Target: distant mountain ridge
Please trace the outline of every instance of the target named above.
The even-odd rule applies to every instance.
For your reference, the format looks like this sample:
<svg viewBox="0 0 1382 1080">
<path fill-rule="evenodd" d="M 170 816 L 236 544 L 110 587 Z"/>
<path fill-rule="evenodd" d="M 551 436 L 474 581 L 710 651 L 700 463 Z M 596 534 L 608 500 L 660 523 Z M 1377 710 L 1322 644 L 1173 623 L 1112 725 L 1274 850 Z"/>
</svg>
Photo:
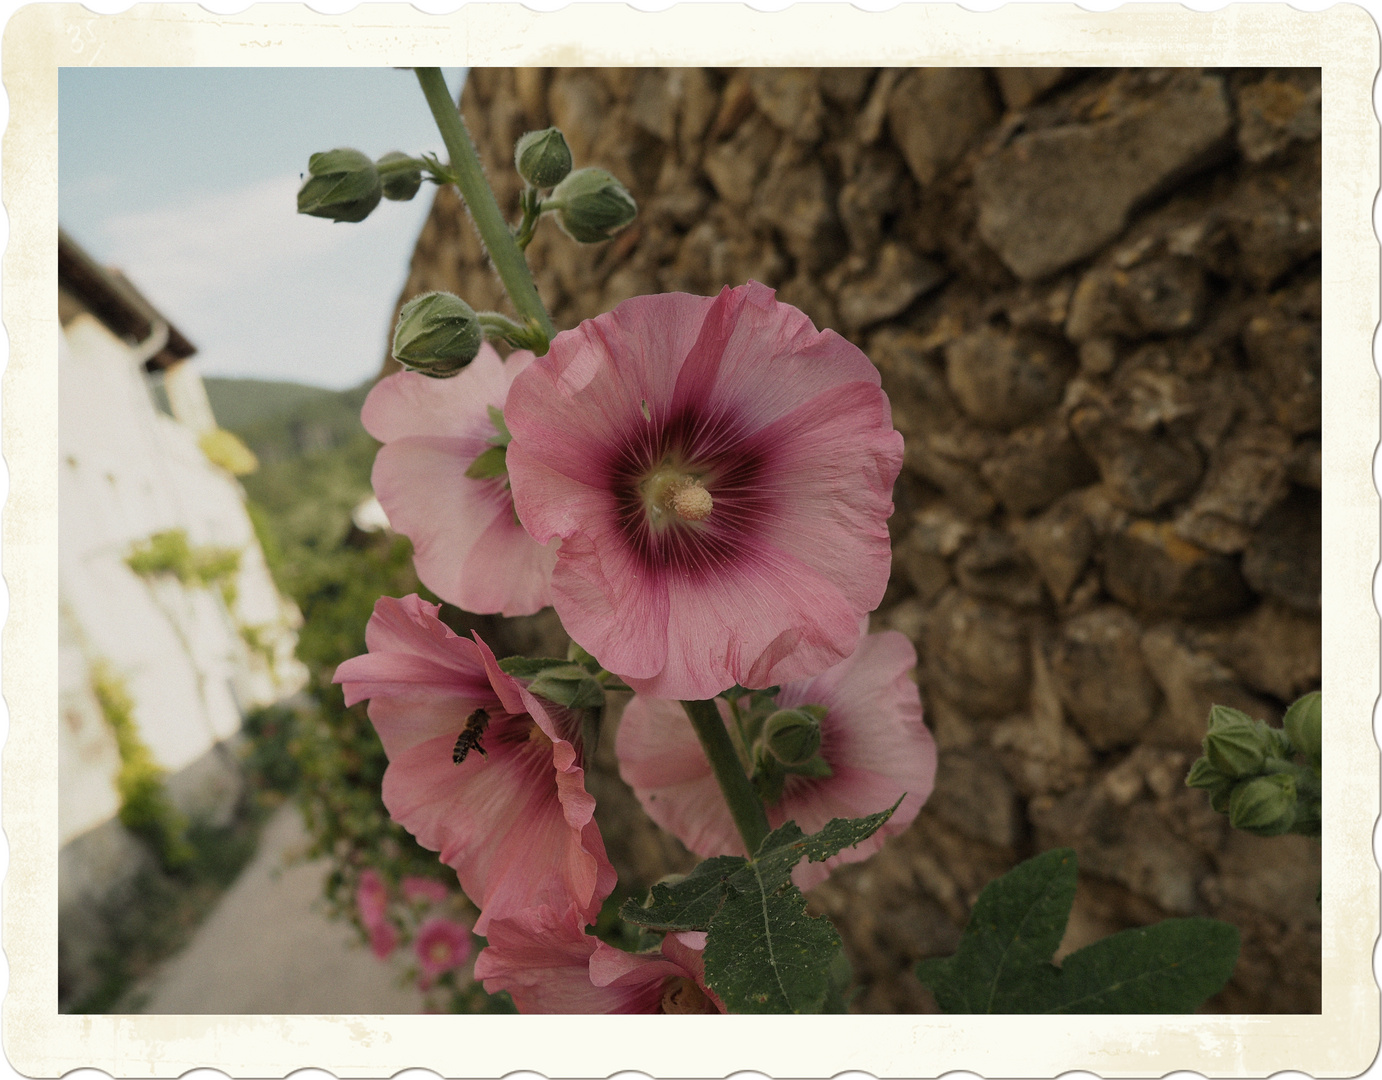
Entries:
<svg viewBox="0 0 1382 1080">
<path fill-rule="evenodd" d="M 265 465 L 338 448 L 362 438 L 368 440 L 360 421 L 360 409 L 373 381 L 341 392 L 289 382 L 252 379 L 206 378 L 204 382 L 218 424 L 240 436 Z"/>
</svg>

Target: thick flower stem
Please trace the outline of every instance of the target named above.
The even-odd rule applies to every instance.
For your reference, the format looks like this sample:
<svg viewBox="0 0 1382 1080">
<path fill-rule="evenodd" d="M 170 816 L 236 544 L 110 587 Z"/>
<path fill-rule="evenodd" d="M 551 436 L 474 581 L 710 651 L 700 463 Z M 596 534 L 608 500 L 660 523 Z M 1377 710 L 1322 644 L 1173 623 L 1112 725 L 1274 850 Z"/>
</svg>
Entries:
<svg viewBox="0 0 1382 1080">
<path fill-rule="evenodd" d="M 763 805 L 744 770 L 726 727 L 713 700 L 695 700 L 682 703 L 710 763 L 741 837 L 750 856 L 755 854 L 770 831 Z"/>
<path fill-rule="evenodd" d="M 439 68 L 416 68 L 416 74 L 448 151 L 455 180 L 493 264 L 519 315 L 542 332 L 548 343 L 555 334 L 555 328 L 538 294 L 526 261 L 499 208 L 482 170 L 476 151 L 455 103 L 451 98 Z M 532 351 L 540 355 L 546 353 L 546 343 Z"/>
</svg>

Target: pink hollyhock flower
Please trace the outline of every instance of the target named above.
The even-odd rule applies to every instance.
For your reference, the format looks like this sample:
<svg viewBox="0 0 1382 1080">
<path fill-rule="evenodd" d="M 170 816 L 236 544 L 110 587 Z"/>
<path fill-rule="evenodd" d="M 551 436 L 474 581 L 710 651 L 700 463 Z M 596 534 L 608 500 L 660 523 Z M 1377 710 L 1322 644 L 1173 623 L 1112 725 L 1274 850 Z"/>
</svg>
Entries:
<svg viewBox="0 0 1382 1080">
<path fill-rule="evenodd" d="M 388 900 L 387 887 L 378 873 L 371 867 L 362 871 L 358 880 L 355 896 L 357 910 L 363 924 L 368 929 L 385 921 L 385 914 Z"/>
<path fill-rule="evenodd" d="M 487 408 L 503 409 L 512 379 L 535 359 L 530 352 L 513 352 L 504 362 L 487 342 L 472 363 L 455 378 L 435 379 L 408 371 L 384 378 L 371 390 L 361 413 L 367 431 L 385 445 L 378 451 L 371 480 L 392 527 L 413 541 L 415 566 L 420 580 L 443 599 L 471 612 L 529 615 L 550 604 L 550 580 L 557 544 L 536 544 L 514 518 L 512 498 L 505 478 L 474 479 L 464 475 L 497 432 Z"/>
<path fill-rule="evenodd" d="M 585 933 L 584 920 L 572 905 L 561 914 L 549 907 L 535 908 L 491 923 L 487 946 L 477 957 L 474 971 L 489 993 L 507 990 L 521 1013 L 710 1013 L 725 1011 L 716 996 L 705 987 L 703 957 L 705 933 L 669 934 L 664 938 L 660 954 L 633 954 L 618 950 Z"/>
<path fill-rule="evenodd" d="M 880 602 L 890 573 L 891 488 L 901 466 L 902 447 L 877 370 L 861 351 L 831 331 L 817 332 L 803 312 L 775 301 L 773 291 L 752 281 L 712 299 L 676 293 L 635 298 L 554 338 L 549 354 L 531 364 L 513 383 L 504 414 L 513 436 L 507 459 L 517 513 L 537 543 L 561 539 L 552 580 L 553 603 L 571 637 L 639 692 L 668 698 L 706 699 L 734 684 L 761 687 L 816 674 L 848 655 L 857 641 L 859 618 Z"/>
<path fill-rule="evenodd" d="M 367 927 L 369 935 L 371 951 L 379 959 L 384 959 L 394 950 L 398 942 L 398 936 L 393 926 L 386 921 Z"/>
<path fill-rule="evenodd" d="M 783 685 L 776 699 L 781 708 L 817 703 L 828 709 L 821 725 L 820 755 L 833 772 L 828 778 L 788 774 L 779 800 L 765 808 L 773 829 L 792 819 L 807 835 L 818 831 L 832 819 L 861 817 L 886 809 L 907 792 L 897 811 L 875 835 L 822 863 L 799 862 L 792 875 L 799 888 L 808 889 L 823 881 L 835 866 L 863 860 L 880 848 L 886 837 L 904 831 L 932 791 L 937 761 L 935 743 L 923 722 L 918 687 L 907 675 L 917 662 L 914 648 L 902 633 L 889 631 L 865 636 L 851 656 L 815 678 Z M 615 745 L 622 777 L 632 787 L 649 816 L 699 856 L 746 853 L 696 735 L 678 702 L 637 695 L 626 705 Z M 729 711 L 724 701 L 716 701 L 728 725 Z"/>
<path fill-rule="evenodd" d="M 469 958 L 472 947 L 471 933 L 467 926 L 449 919 L 434 916 L 421 926 L 414 942 L 414 948 L 422 970 L 422 983 L 425 990 L 438 975 L 461 965 Z"/>
<path fill-rule="evenodd" d="M 538 904 L 573 904 L 591 919 L 614 886 L 615 875 L 593 816 L 594 798 L 585 790 L 577 720 L 566 711 L 541 702 L 501 669 L 483 641 L 459 638 L 435 616 L 439 608 L 413 595 L 402 599 L 380 598 L 365 632 L 369 653 L 344 662 L 335 673 L 348 705 L 370 698 L 369 714 L 390 761 L 383 780 L 383 801 L 391 816 L 456 870 L 461 887 L 482 909 L 475 931 L 483 935 L 489 921 Z M 469 752 L 461 755 L 461 736 L 468 731 Z"/>
<path fill-rule="evenodd" d="M 449 897 L 450 891 L 445 884 L 434 879 L 418 876 L 404 876 L 400 885 L 404 897 L 411 902 L 442 903 Z"/>
</svg>

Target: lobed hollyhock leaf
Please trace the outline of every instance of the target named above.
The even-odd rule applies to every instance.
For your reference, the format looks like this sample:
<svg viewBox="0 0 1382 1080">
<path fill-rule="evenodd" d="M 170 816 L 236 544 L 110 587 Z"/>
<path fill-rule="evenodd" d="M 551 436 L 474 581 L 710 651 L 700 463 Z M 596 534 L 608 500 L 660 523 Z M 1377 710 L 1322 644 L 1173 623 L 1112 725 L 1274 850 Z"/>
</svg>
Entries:
<svg viewBox="0 0 1382 1080">
<path fill-rule="evenodd" d="M 627 921 L 654 930 L 709 930 L 705 953 L 706 981 L 731 1013 L 806 1013 L 823 1011 L 829 997 L 840 998 L 836 958 L 842 942 L 827 919 L 807 915 L 803 893 L 791 881 L 791 871 L 803 857 L 820 862 L 871 836 L 886 823 L 898 806 L 859 819 L 833 819 L 819 832 L 808 837 L 791 821 L 770 833 L 752 860 L 737 856 L 718 856 L 703 862 L 678 883 L 654 885 L 646 907 L 628 901 L 620 913 Z"/>
<path fill-rule="evenodd" d="M 503 658 L 497 661 L 499 667 L 504 673 L 520 679 L 531 679 L 550 669 L 568 666 L 572 661 L 556 658 L 531 658 L 517 655 Z"/>
<path fill-rule="evenodd" d="M 916 968 L 918 979 L 931 990 L 945 1013 L 1187 1013 L 1220 989 L 1230 976 L 1238 954 L 1238 929 L 1210 918 L 1174 919 L 1117 933 L 1067 956 L 1059 968 L 1050 961 L 1062 938 L 1075 894 L 1077 866 L 1074 850 L 1059 847 L 1028 860 L 986 886 L 975 905 L 955 956 L 924 960 Z"/>
</svg>

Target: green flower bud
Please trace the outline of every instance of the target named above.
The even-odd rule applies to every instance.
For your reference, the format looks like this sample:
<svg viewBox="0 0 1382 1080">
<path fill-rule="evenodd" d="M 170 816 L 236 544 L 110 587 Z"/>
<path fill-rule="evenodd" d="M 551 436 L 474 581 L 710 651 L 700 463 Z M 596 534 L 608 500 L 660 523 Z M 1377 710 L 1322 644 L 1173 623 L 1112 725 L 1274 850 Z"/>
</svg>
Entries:
<svg viewBox="0 0 1382 1080">
<path fill-rule="evenodd" d="M 586 168 L 570 173 L 554 190 L 544 205 L 556 210 L 560 227 L 573 239 L 582 243 L 596 243 L 608 240 L 619 230 L 631 222 L 637 213 L 637 205 L 625 187 L 610 172 L 597 168 Z"/>
<path fill-rule="evenodd" d="M 572 155 L 564 136 L 557 128 L 553 127 L 539 131 L 529 132 L 518 140 L 515 150 L 515 167 L 525 182 L 536 188 L 543 189 L 551 188 L 565 179 L 572 169 Z"/>
<path fill-rule="evenodd" d="M 1317 767 L 1321 766 L 1322 754 L 1322 722 L 1321 693 L 1317 691 L 1300 698 L 1289 707 L 1284 718 L 1283 725 L 1293 747 Z"/>
<path fill-rule="evenodd" d="M 338 222 L 359 222 L 364 220 L 379 203 L 383 190 L 378 170 L 371 158 L 357 150 L 344 148 L 312 154 L 309 160 L 309 177 L 298 192 L 297 203 L 299 213 L 328 218 Z"/>
<path fill-rule="evenodd" d="M 422 170 L 409 155 L 395 151 L 386 154 L 379 158 L 376 165 L 380 173 L 383 197 L 395 201 L 410 201 L 419 191 L 422 181 Z"/>
<path fill-rule="evenodd" d="M 466 367 L 478 353 L 483 337 L 480 324 L 473 309 L 460 298 L 448 293 L 434 292 L 414 298 L 402 307 L 393 342 L 393 355 L 404 367 L 435 378 L 453 377 Z"/>
<path fill-rule="evenodd" d="M 1205 756 L 1212 767 L 1221 774 L 1233 778 L 1241 778 L 1253 776 L 1260 772 L 1266 759 L 1277 747 L 1265 725 L 1253 720 L 1235 721 L 1212 725 L 1203 742 Z"/>
<path fill-rule="evenodd" d="M 762 741 L 768 752 L 778 761 L 788 766 L 805 764 L 818 752 L 821 742 L 821 722 L 826 710 L 821 706 L 805 706 L 797 708 L 779 710 L 768 717 L 763 728 Z"/>
<path fill-rule="evenodd" d="M 1232 784 L 1232 778 L 1226 776 L 1211 765 L 1207 758 L 1201 757 L 1192 764 L 1185 782 L 1187 787 L 1214 790 L 1225 784 Z"/>
<path fill-rule="evenodd" d="M 1296 786 L 1294 778 L 1290 774 L 1279 773 L 1252 779 L 1238 785 L 1229 801 L 1229 819 L 1232 826 L 1246 832 L 1261 836 L 1274 836 L 1287 832 L 1292 826 L 1296 811 Z"/>
</svg>

